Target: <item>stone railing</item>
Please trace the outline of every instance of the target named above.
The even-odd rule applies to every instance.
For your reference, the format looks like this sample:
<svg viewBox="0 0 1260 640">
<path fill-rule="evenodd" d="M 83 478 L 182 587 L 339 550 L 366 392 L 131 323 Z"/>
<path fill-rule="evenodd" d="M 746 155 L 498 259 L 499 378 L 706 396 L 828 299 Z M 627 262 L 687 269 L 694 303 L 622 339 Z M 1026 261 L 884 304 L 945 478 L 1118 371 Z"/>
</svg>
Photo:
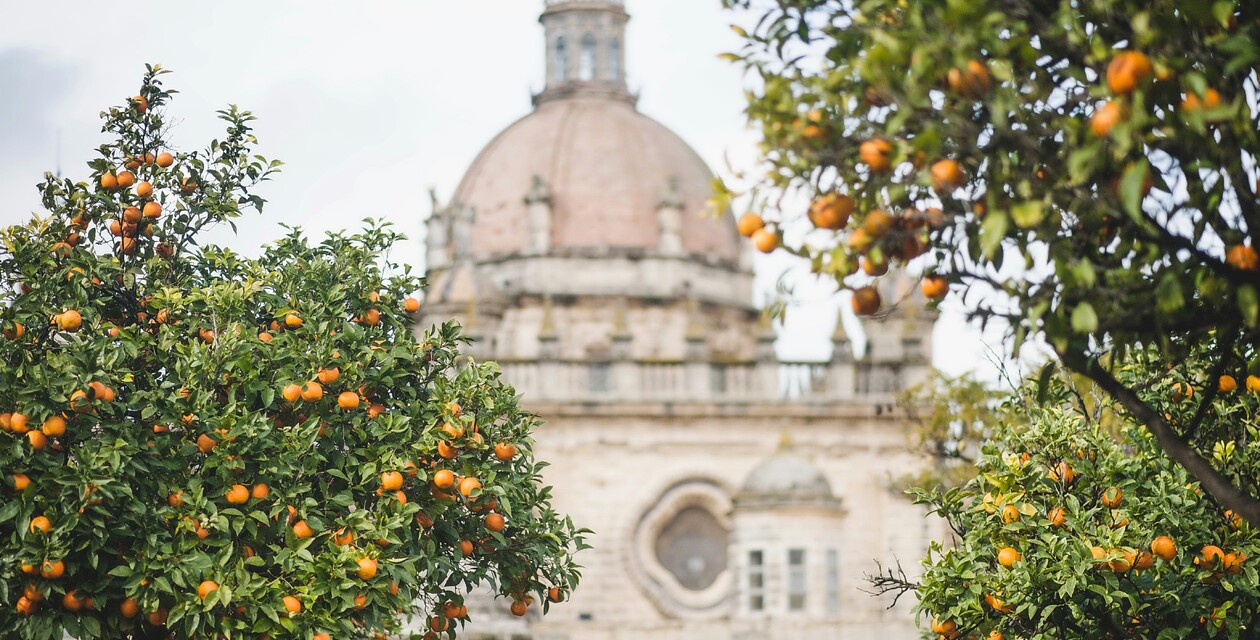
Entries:
<svg viewBox="0 0 1260 640">
<path fill-rule="evenodd" d="M 525 361 L 500 361 L 505 381 L 511 384 L 530 401 L 629 402 L 684 402 L 707 401 L 741 402 L 772 401 L 832 402 L 841 401 L 886 402 L 891 400 L 892 394 L 917 382 L 926 374 L 926 367 L 903 364 L 842 361 L 830 362 L 794 362 L 616 361 L 529 360 Z"/>
</svg>

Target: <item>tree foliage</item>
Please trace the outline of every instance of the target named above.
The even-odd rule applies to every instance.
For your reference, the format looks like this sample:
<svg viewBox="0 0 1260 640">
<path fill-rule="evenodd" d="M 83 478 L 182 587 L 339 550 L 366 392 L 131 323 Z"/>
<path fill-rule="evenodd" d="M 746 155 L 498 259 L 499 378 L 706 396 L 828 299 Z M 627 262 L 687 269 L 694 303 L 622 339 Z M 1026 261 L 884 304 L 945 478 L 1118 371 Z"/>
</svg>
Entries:
<svg viewBox="0 0 1260 640">
<path fill-rule="evenodd" d="M 968 373 L 954 378 L 935 371 L 928 379 L 898 395 L 898 405 L 913 426 L 911 437 L 915 448 L 927 455 L 933 467 L 910 480 L 913 485 L 923 487 L 941 486 L 952 487 L 961 484 L 975 475 L 975 466 L 981 447 L 995 435 L 994 430 L 1001 423 L 1002 411 L 1012 405 L 999 402 L 1003 395 Z"/>
<path fill-rule="evenodd" d="M 4 287 L 0 439 L 0 626 L 8 637 L 61 640 L 63 630 L 77 638 L 364 638 L 399 629 L 402 614 L 420 615 L 426 627 L 452 635 L 467 615 L 462 598 L 479 583 L 525 607 L 536 596 L 546 605 L 574 588 L 580 575 L 572 554 L 583 546 L 584 532 L 552 509 L 530 449 L 536 418 L 522 410 L 493 363 L 456 364 L 462 339 L 454 323 L 429 329 L 418 340 L 413 321 L 421 281 L 384 257 L 400 236 L 379 223 L 311 245 L 297 229 L 268 246 L 257 260 L 198 242 L 199 231 L 264 204 L 254 189 L 280 166 L 252 153 L 251 115 L 234 107 L 220 112 L 228 132 L 204 151 L 170 152 L 164 138 L 164 110 L 172 94 L 161 85 L 162 69 L 150 67 L 137 97 L 102 114 L 111 141 L 101 147 L 86 183 L 48 176 L 40 186 L 49 215 L 3 231 L 0 272 Z"/>
<path fill-rule="evenodd" d="M 1260 216 L 1256 161 L 1260 145 L 1260 4 L 1238 0 L 1184 2 L 1001 0 L 812 0 L 766 5 L 745 0 L 725 0 L 728 7 L 757 8 L 762 18 L 744 34 L 746 47 L 729 56 L 745 65 L 755 79 L 747 116 L 763 132 L 767 175 L 753 199 L 759 212 L 740 224 L 763 251 L 781 246 L 810 260 L 814 269 L 854 289 L 854 309 L 868 315 L 890 305 L 869 282 L 891 268 L 915 262 L 925 268 L 924 295 L 938 300 L 951 288 L 977 319 L 1006 323 L 1016 352 L 1030 336 L 1042 336 L 1068 367 L 1089 377 L 1150 429 L 1163 449 L 1198 478 L 1209 492 L 1260 525 L 1260 500 L 1215 473 L 1204 451 L 1114 377 L 1131 347 L 1159 346 L 1165 363 L 1177 365 L 1198 345 L 1213 344 L 1215 371 L 1238 377 L 1260 373 L 1260 256 L 1255 249 Z M 803 192 L 814 200 L 807 217 L 791 210 L 777 194 Z M 808 233 L 783 235 L 805 217 Z"/>
<path fill-rule="evenodd" d="M 1114 434 L 1100 425 L 1067 385 L 1056 377 L 1046 386 L 1044 406 L 1016 397 L 1010 400 L 1025 420 L 996 429 L 997 437 L 983 448 L 976 477 L 965 485 L 941 492 L 917 491 L 917 498 L 947 520 L 954 533 L 953 544 L 934 544 L 925 560 L 926 571 L 917 585 L 902 585 L 917 591 L 920 610 L 930 616 L 934 635 L 949 638 L 1123 638 L 1252 637 L 1255 621 L 1260 618 L 1260 579 L 1253 559 L 1260 547 L 1255 528 L 1202 492 L 1194 478 L 1165 455 L 1149 432 L 1127 419 Z M 1255 393 L 1236 392 L 1242 401 L 1218 401 L 1225 412 L 1211 430 L 1229 434 L 1235 424 L 1244 424 L 1249 444 L 1214 440 L 1212 462 L 1253 492 L 1260 459 L 1254 415 L 1260 404 Z M 1177 420 L 1191 419 L 1196 407 L 1182 399 L 1147 397 Z M 1117 368 L 1130 385 L 1156 373 L 1137 363 Z"/>
</svg>

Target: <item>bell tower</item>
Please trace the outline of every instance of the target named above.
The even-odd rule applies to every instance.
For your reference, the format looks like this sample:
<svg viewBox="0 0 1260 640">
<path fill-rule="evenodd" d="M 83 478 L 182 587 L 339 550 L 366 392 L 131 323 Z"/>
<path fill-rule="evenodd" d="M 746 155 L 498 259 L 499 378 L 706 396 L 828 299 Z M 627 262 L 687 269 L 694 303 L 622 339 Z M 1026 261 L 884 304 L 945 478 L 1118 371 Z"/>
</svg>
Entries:
<svg viewBox="0 0 1260 640">
<path fill-rule="evenodd" d="M 539 19 L 545 30 L 547 72 L 545 90 L 533 97 L 536 105 L 551 99 L 578 94 L 591 94 L 619 97 L 634 102 L 625 81 L 625 28 L 630 16 L 625 10 L 623 0 L 547 0 L 545 10 Z"/>
</svg>

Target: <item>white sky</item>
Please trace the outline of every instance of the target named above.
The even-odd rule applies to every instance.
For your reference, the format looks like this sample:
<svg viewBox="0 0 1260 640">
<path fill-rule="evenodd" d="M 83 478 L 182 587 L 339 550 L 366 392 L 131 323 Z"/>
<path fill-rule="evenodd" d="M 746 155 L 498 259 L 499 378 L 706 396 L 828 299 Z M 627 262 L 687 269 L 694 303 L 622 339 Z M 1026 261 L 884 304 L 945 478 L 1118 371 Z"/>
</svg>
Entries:
<svg viewBox="0 0 1260 640">
<path fill-rule="evenodd" d="M 175 147 L 198 148 L 222 131 L 213 112 L 231 102 L 257 114 L 258 153 L 286 162 L 283 172 L 259 193 L 270 201 L 263 214 L 242 217 L 236 238 L 223 227 L 210 240 L 253 255 L 262 242 L 281 235 L 280 222 L 301 226 L 313 234 L 354 226 L 364 217 L 389 218 L 409 239 L 394 257 L 420 266 L 423 256 L 423 220 L 429 213 L 428 187 L 447 199 L 477 152 L 496 133 L 529 110 L 530 93 L 540 88 L 544 74 L 539 0 L 398 0 L 351 3 L 322 0 L 216 0 L 212 2 L 133 0 L 125 8 L 80 0 L 7 3 L 0 33 L 0 225 L 23 222 L 40 206 L 34 185 L 59 162 L 65 176 L 82 179 L 94 148 L 101 143 L 99 111 L 134 95 L 146 61 L 173 69 L 166 86 L 180 91 L 167 115 L 177 123 L 171 138 Z M 744 127 L 741 71 L 716 57 L 740 44 L 727 25 L 740 19 L 721 9 L 719 0 L 628 0 L 627 65 L 631 86 L 641 92 L 640 110 L 680 133 L 721 174 L 729 157 L 740 168 L 755 158 L 756 137 Z M 803 282 L 779 351 L 784 358 L 825 358 L 840 298 Z M 949 374 L 974 369 L 987 378 L 993 375 L 979 331 L 969 329 L 948 303 L 934 335 L 934 363 Z M 757 270 L 763 296 L 790 262 L 782 257 L 758 258 Z M 989 335 L 987 344 L 1000 345 L 1000 335 Z"/>
</svg>

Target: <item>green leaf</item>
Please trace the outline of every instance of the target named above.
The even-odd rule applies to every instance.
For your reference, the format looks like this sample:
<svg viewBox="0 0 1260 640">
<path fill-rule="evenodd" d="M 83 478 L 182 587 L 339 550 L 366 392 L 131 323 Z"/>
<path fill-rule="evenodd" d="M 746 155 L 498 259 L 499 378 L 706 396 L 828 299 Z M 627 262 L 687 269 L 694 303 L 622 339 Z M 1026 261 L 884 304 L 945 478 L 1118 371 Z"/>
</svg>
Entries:
<svg viewBox="0 0 1260 640">
<path fill-rule="evenodd" d="M 996 210 L 990 212 L 985 218 L 981 228 L 980 245 L 983 256 L 990 260 L 999 248 L 1009 226 L 1009 222 L 1005 212 Z"/>
<path fill-rule="evenodd" d="M 1082 302 L 1074 308 L 1071 317 L 1071 325 L 1073 330 L 1078 333 L 1094 333 L 1098 328 L 1098 317 L 1094 309 L 1090 303 L 1086 302 Z"/>
<path fill-rule="evenodd" d="M 1260 299 L 1255 288 L 1249 284 L 1243 284 L 1237 288 L 1237 298 L 1239 309 L 1244 321 L 1249 328 L 1255 328 L 1257 324 L 1258 311 L 1260 313 Z"/>
<path fill-rule="evenodd" d="M 1149 175 L 1147 160 L 1143 159 L 1128 165 L 1122 175 L 1119 187 L 1119 191 L 1122 204 L 1125 210 L 1134 221 L 1144 222 L 1141 206 L 1144 195 L 1144 187 Z"/>
<path fill-rule="evenodd" d="M 1040 201 L 1027 201 L 1013 205 L 1011 209 L 1011 216 L 1018 228 L 1027 229 L 1035 227 L 1044 220 L 1043 205 Z"/>
<path fill-rule="evenodd" d="M 1178 277 L 1172 273 L 1164 273 L 1157 284 L 1155 292 L 1157 309 L 1164 314 L 1172 314 L 1185 307 L 1185 297 Z"/>
</svg>

